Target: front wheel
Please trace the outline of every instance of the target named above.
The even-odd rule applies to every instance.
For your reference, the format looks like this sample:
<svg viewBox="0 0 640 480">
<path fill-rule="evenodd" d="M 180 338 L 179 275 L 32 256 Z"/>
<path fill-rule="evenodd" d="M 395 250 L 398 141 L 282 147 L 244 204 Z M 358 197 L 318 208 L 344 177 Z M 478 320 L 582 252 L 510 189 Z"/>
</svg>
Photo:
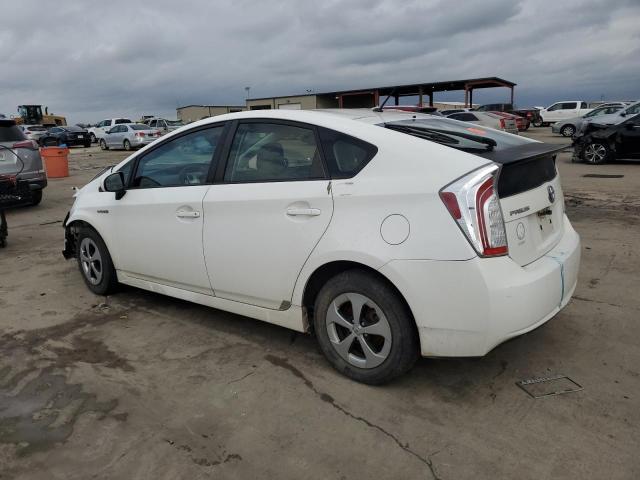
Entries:
<svg viewBox="0 0 640 480">
<path fill-rule="evenodd" d="M 543 122 L 541 118 L 535 118 L 532 122 L 533 126 L 536 127 L 541 127 L 543 126 Z"/>
<path fill-rule="evenodd" d="M 380 278 L 360 270 L 349 270 L 337 275 L 328 281 L 320 291 L 316 300 L 314 312 L 314 326 L 319 345 L 325 356 L 334 368 L 345 375 L 359 382 L 370 384 L 380 384 L 385 383 L 405 373 L 413 366 L 419 355 L 419 344 L 414 322 L 407 307 L 396 291 Z"/>
<path fill-rule="evenodd" d="M 41 190 L 36 190 L 31 192 L 31 206 L 35 206 L 41 203 L 43 195 L 43 191 Z"/>
<path fill-rule="evenodd" d="M 107 295 L 114 292 L 117 287 L 117 275 L 111 258 L 105 243 L 97 232 L 91 228 L 82 228 L 77 237 L 77 243 L 76 248 L 78 265 L 86 285 L 94 293 L 98 295 Z"/>
<path fill-rule="evenodd" d="M 607 162 L 610 158 L 611 153 L 609 147 L 602 143 L 596 142 L 592 142 L 587 145 L 584 150 L 583 154 L 583 158 L 586 163 L 593 164 L 602 164 Z"/>
<path fill-rule="evenodd" d="M 107 150 L 109 149 L 107 145 L 105 140 L 104 139 L 100 139 L 99 144 L 101 149 L 103 150 Z"/>
<path fill-rule="evenodd" d="M 563 126 L 560 130 L 560 134 L 565 137 L 571 137 L 575 134 L 576 130 L 576 128 L 572 125 L 568 124 Z"/>
</svg>

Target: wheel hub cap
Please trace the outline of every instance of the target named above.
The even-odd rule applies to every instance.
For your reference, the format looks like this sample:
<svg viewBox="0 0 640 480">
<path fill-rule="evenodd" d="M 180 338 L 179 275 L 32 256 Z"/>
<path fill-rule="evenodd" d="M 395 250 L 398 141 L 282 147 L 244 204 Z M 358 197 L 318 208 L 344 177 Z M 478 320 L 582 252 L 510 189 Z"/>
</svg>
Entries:
<svg viewBox="0 0 640 480">
<path fill-rule="evenodd" d="M 336 353 L 351 365 L 361 368 L 368 369 L 375 368 L 384 362 L 390 353 L 392 341 L 391 329 L 388 321 L 381 308 L 366 296 L 355 293 L 346 293 L 339 296 L 330 304 L 326 318 L 326 327 L 329 339 Z"/>
<path fill-rule="evenodd" d="M 89 238 L 84 238 L 80 244 L 80 260 L 83 272 L 86 278 L 91 284 L 96 285 L 100 283 L 103 275 L 102 265 L 102 260 L 99 249 L 93 240 Z"/>
</svg>

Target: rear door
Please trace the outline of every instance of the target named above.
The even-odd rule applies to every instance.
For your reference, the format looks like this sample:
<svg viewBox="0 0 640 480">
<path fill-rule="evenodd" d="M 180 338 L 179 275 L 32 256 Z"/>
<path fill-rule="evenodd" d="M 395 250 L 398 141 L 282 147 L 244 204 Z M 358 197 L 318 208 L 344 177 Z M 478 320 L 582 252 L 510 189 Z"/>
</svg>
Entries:
<svg viewBox="0 0 640 480">
<path fill-rule="evenodd" d="M 316 130 L 313 126 L 295 123 L 268 120 L 250 121 L 237 122 L 229 147 L 228 159 L 221 184 L 212 185 L 204 199 L 204 252 L 208 273 L 216 296 L 227 299 L 272 309 L 285 309 L 289 306 L 297 277 L 307 259 L 327 228 L 333 213 L 333 202 Z"/>
</svg>

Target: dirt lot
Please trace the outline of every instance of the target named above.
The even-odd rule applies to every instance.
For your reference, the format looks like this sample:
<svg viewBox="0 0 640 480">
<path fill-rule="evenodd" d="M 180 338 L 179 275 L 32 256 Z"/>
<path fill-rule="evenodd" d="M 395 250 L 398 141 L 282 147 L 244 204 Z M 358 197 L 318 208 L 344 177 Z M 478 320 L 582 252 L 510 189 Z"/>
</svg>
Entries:
<svg viewBox="0 0 640 480">
<path fill-rule="evenodd" d="M 130 288 L 110 298 L 93 296 L 84 285 L 74 262 L 62 259 L 62 220 L 72 202 L 71 186 L 85 184 L 101 167 L 125 157 L 125 153 L 81 148 L 71 151 L 71 178 L 51 181 L 40 206 L 9 212 L 9 246 L 0 252 L 0 479 L 178 479 L 220 478 L 337 479 L 383 478 L 492 479 L 635 479 L 640 476 L 640 163 L 591 166 L 570 163 L 567 152 L 558 159 L 570 217 L 583 240 L 583 261 L 576 296 L 564 311 L 538 330 L 502 345 L 482 359 L 421 360 L 412 372 L 389 386 L 371 387 L 354 383 L 334 372 L 322 358 L 313 338 L 260 322 Z M 534 400 L 514 384 L 520 379 L 566 374 L 584 387 L 584 391 Z M 567 142 L 542 128 L 529 134 L 548 141 Z M 623 178 L 588 178 L 584 174 L 614 174 Z"/>
</svg>

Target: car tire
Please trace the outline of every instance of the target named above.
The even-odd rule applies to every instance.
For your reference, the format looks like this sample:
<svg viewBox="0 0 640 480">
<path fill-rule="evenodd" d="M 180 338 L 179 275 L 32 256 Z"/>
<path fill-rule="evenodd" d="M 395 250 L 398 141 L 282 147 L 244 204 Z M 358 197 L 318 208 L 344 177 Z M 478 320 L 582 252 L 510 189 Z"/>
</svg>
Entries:
<svg viewBox="0 0 640 480">
<path fill-rule="evenodd" d="M 609 161 L 611 157 L 611 151 L 609 147 L 605 143 L 597 142 L 591 142 L 585 146 L 582 155 L 583 160 L 587 163 L 592 165 L 603 164 Z"/>
<path fill-rule="evenodd" d="M 125 139 L 123 143 L 123 146 L 124 150 L 128 151 L 132 150 L 130 141 Z"/>
<path fill-rule="evenodd" d="M 94 293 L 98 295 L 108 295 L 116 291 L 118 285 L 116 272 L 109 252 L 104 242 L 98 233 L 93 229 L 89 227 L 80 228 L 77 238 L 76 251 L 76 256 L 79 268 L 83 279 L 88 288 Z"/>
<path fill-rule="evenodd" d="M 104 139 L 100 139 L 99 144 L 101 149 L 104 150 L 109 150 L 109 147 L 107 145 L 105 140 Z"/>
<path fill-rule="evenodd" d="M 41 190 L 36 190 L 31 192 L 31 201 L 30 205 L 35 206 L 39 205 L 41 203 L 43 195 L 43 191 Z"/>
<path fill-rule="evenodd" d="M 532 124 L 533 126 L 538 128 L 543 126 L 543 122 L 541 118 L 535 118 L 532 122 Z"/>
<path fill-rule="evenodd" d="M 576 133 L 576 129 L 575 126 L 570 124 L 565 124 L 567 125 L 563 125 L 560 129 L 560 134 L 565 137 L 571 137 Z"/>
<path fill-rule="evenodd" d="M 408 371 L 419 357 L 419 343 L 414 321 L 408 308 L 398 293 L 382 279 L 365 271 L 356 269 L 343 272 L 330 279 L 321 289 L 315 301 L 314 316 L 314 327 L 320 348 L 331 365 L 341 373 L 359 382 L 374 385 L 386 383 Z M 361 305 L 359 317 L 361 323 L 357 326 L 353 320 L 353 306 Z"/>
<path fill-rule="evenodd" d="M 90 133 L 90 139 L 91 143 L 97 143 L 97 139 L 94 133 Z"/>
</svg>

